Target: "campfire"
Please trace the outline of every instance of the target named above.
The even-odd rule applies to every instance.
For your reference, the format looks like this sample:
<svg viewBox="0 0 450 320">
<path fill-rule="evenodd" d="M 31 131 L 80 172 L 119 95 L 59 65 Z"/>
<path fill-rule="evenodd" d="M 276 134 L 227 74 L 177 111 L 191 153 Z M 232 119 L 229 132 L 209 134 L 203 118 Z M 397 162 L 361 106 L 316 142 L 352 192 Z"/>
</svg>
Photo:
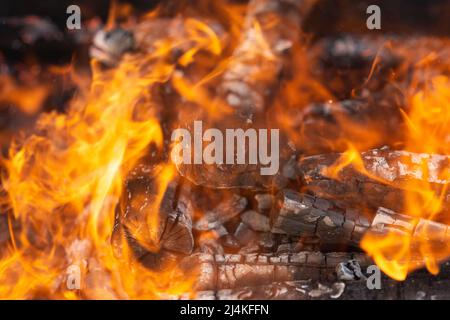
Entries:
<svg viewBox="0 0 450 320">
<path fill-rule="evenodd" d="M 207 0 L 195 1 L 156 1 L 148 8 L 112 1 L 105 21 L 87 4 L 81 5 L 82 29 L 64 30 L 42 15 L 1 17 L 3 31 L 0 46 L 0 143 L 4 152 L 1 163 L 0 270 L 0 299 L 448 299 L 450 243 L 450 37 L 444 33 L 446 2 L 433 3 L 436 28 L 423 33 L 400 17 L 379 30 L 365 30 L 367 13 L 339 0 L 337 23 L 324 16 L 335 4 L 318 0 Z M 328 22 L 332 30 L 322 31 Z"/>
</svg>

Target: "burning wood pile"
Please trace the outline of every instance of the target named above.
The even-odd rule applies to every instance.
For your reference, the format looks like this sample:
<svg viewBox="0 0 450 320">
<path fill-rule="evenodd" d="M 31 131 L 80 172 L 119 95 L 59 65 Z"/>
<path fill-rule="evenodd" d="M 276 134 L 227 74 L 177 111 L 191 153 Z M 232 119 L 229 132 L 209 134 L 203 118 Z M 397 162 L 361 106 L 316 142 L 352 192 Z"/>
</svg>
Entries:
<svg viewBox="0 0 450 320">
<path fill-rule="evenodd" d="M 450 41 L 448 37 L 345 33 L 324 36 L 316 35 L 306 27 L 324 4 L 314 0 L 203 1 L 190 6 L 184 1 L 165 1 L 146 14 L 133 12 L 129 5 L 114 3 L 107 25 L 91 21 L 88 28 L 55 38 L 90 52 L 92 74 L 87 76 L 76 62 L 35 72 L 14 66 L 1 74 L 0 102 L 10 114 L 14 105 L 33 127 L 21 125 L 23 133 L 8 127 L 0 141 L 9 154 L 3 158 L 0 279 L 0 298 L 128 299 L 449 299 L 450 210 L 450 143 Z M 39 107 L 49 101 L 63 104 L 58 109 L 37 114 Z M 29 20 L 8 20 L 15 28 L 39 21 Z M 58 79 L 59 90 L 45 78 Z M 43 79 L 31 86 L 26 78 Z M 63 99 L 51 99 L 52 94 L 67 96 Z"/>
</svg>

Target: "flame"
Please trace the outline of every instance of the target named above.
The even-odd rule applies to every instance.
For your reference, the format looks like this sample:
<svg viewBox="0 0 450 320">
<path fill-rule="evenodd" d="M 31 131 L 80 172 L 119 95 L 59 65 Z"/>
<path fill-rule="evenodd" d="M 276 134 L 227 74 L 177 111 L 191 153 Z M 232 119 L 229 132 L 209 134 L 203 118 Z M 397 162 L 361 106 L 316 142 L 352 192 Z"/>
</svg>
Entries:
<svg viewBox="0 0 450 320">
<path fill-rule="evenodd" d="M 450 136 L 449 126 L 450 114 L 450 79 L 444 76 L 437 76 L 431 79 L 429 87 L 418 91 L 410 98 L 410 111 L 403 113 L 408 130 L 405 149 L 432 154 L 439 154 L 446 155 L 450 154 L 449 140 Z M 447 245 L 439 246 L 433 245 L 433 240 L 438 237 L 430 222 L 413 234 L 390 232 L 381 239 L 369 234 L 363 239 L 362 246 L 374 259 L 384 272 L 393 278 L 399 280 L 404 280 L 409 272 L 424 265 L 433 274 L 439 274 L 439 262 L 450 257 L 450 249 Z M 435 187 L 430 183 L 428 178 L 429 172 L 424 159 L 420 167 L 425 176 L 419 181 L 410 181 L 404 187 L 407 191 L 405 195 L 405 213 L 415 218 L 415 225 L 420 217 L 432 221 L 439 215 L 442 223 L 450 224 L 450 215 L 443 206 L 447 189 L 447 184 L 437 192 Z M 439 179 L 443 181 L 450 179 L 448 167 L 440 175 Z M 420 263 L 417 263 L 417 256 L 420 256 Z M 417 250 L 411 249 L 417 246 Z"/>
<path fill-rule="evenodd" d="M 17 299 L 43 297 L 71 299 L 90 298 L 112 299 L 119 298 L 164 298 L 191 291 L 194 280 L 176 273 L 176 264 L 169 261 L 169 267 L 158 271 L 147 269 L 136 260 L 127 242 L 122 240 L 121 258 L 115 257 L 111 241 L 116 207 L 123 190 L 123 184 L 128 174 L 152 146 L 162 152 L 164 138 L 154 89 L 158 84 L 171 82 L 179 93 L 188 100 L 194 97 L 201 97 L 200 105 L 207 106 L 211 98 L 201 86 L 209 81 L 198 80 L 199 84 L 182 79 L 176 67 L 188 68 L 191 64 L 200 62 L 199 55 L 206 52 L 217 57 L 223 52 L 222 43 L 215 31 L 198 19 L 188 18 L 182 23 L 185 34 L 156 40 L 150 52 L 126 55 L 118 66 L 111 70 L 104 70 L 96 60 L 92 61 L 92 79 L 88 85 L 81 83 L 81 78 L 75 79 L 80 90 L 65 114 L 53 112 L 40 115 L 34 134 L 13 143 L 7 158 L 2 161 L 5 172 L 2 180 L 7 196 L 1 202 L 9 204 L 11 243 L 2 255 L 0 261 L 0 298 Z M 147 218 L 148 230 L 155 230 L 159 222 L 157 213 L 164 193 L 175 172 L 171 165 L 161 162 L 154 202 Z M 9 99 L 31 112 L 39 105 L 46 92 L 45 88 L 30 89 L 26 95 L 13 93 L 10 80 L 3 79 L 1 99 Z M 81 290 L 71 290 L 65 285 L 72 269 L 81 273 Z M 107 28 L 112 28 L 119 9 L 113 5 Z M 171 55 L 179 48 L 187 49 L 175 62 Z M 66 75 L 73 73 L 73 67 L 53 70 Z M 17 222 L 22 227 L 16 231 L 12 225 Z M 145 19 L 157 18 L 156 14 L 149 14 Z M 5 86 L 10 94 L 5 96 Z"/>
<path fill-rule="evenodd" d="M 46 84 L 38 83 L 30 85 L 22 85 L 17 83 L 10 77 L 6 75 L 0 75 L 0 103 L 10 103 L 26 114 L 31 115 L 35 114 L 42 108 L 44 101 L 48 96 L 50 92 L 50 86 Z"/>
<path fill-rule="evenodd" d="M 415 228 L 414 232 L 401 232 L 395 229 L 389 229 L 387 233 L 379 234 L 368 232 L 361 242 L 361 246 L 374 260 L 385 273 L 396 280 L 405 280 L 409 272 L 424 266 L 433 274 L 439 273 L 439 263 L 450 256 L 450 247 L 445 245 L 437 246 L 433 243 L 439 240 L 439 235 L 433 227 L 432 221 L 438 219 L 441 223 L 450 224 L 450 217 L 443 204 L 446 200 L 447 184 L 437 190 L 429 178 L 429 166 L 426 158 L 422 158 L 416 167 L 423 173 L 421 179 L 409 179 L 405 181 L 395 181 L 395 187 L 404 190 L 405 204 L 402 213 L 411 217 L 411 223 Z M 419 89 L 409 97 L 407 111 L 402 110 L 407 130 L 405 134 L 404 149 L 408 151 L 431 154 L 450 155 L 450 149 L 449 139 L 450 135 L 449 127 L 450 113 L 450 78 L 443 76 L 434 76 L 423 89 Z M 347 151 L 342 154 L 331 167 L 325 168 L 322 173 L 334 179 L 339 179 L 339 172 L 349 165 L 362 174 L 385 185 L 394 185 L 394 181 L 387 181 L 370 172 L 365 166 L 360 153 L 356 147 L 349 142 Z M 449 168 L 444 168 L 438 177 L 440 181 L 449 181 Z M 419 221 L 427 221 L 418 228 Z"/>
</svg>

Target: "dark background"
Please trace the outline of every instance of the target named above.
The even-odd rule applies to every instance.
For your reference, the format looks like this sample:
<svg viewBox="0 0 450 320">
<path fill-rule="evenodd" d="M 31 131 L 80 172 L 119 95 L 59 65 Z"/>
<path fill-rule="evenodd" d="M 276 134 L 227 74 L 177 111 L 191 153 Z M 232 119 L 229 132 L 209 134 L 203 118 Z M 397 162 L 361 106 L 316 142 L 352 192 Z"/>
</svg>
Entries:
<svg viewBox="0 0 450 320">
<path fill-rule="evenodd" d="M 345 32 L 365 33 L 370 32 L 365 25 L 367 15 L 365 11 L 369 5 L 376 4 L 381 7 L 382 15 L 382 32 L 403 33 L 418 33 L 442 35 L 450 35 L 450 0 L 320 0 L 307 22 L 306 29 L 313 31 L 318 35 Z M 0 17 L 11 16 L 37 15 L 48 17 L 60 27 L 64 28 L 67 17 L 66 8 L 73 3 L 81 6 L 82 19 L 87 19 L 97 16 L 105 20 L 108 14 L 109 0 L 0 0 Z M 166 2 L 183 3 L 187 5 L 194 5 L 202 0 L 129 0 L 124 2 L 132 3 L 138 11 L 144 12 L 151 9 L 159 2 Z M 240 0 L 227 0 L 237 2 L 247 2 Z"/>
</svg>

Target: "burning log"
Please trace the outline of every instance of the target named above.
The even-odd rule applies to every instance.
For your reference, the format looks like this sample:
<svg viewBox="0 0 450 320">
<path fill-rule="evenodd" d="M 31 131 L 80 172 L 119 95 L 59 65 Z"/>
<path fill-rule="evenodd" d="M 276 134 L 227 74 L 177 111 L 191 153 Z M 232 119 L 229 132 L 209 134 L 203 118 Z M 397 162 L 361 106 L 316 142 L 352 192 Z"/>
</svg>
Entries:
<svg viewBox="0 0 450 320">
<path fill-rule="evenodd" d="M 162 196 L 159 207 L 155 206 L 158 202 L 158 196 L 155 187 L 155 180 L 149 176 L 147 171 L 147 175 L 139 175 L 135 177 L 127 182 L 124 203 L 116 218 L 116 233 L 120 233 L 120 227 L 123 227 L 124 234 L 133 248 L 139 248 L 141 246 L 137 255 L 142 256 L 149 251 L 158 253 L 161 249 L 184 254 L 189 254 L 193 251 L 194 242 L 192 231 L 192 223 L 193 209 L 189 199 L 186 194 L 181 191 L 182 186 L 176 179 L 169 183 Z M 115 247 L 120 249 L 120 245 L 116 243 L 121 238 L 116 236 L 116 242 Z"/>
<path fill-rule="evenodd" d="M 287 281 L 285 282 L 276 282 L 266 285 L 229 289 L 224 289 L 216 291 L 200 291 L 195 294 L 195 299 L 202 300 L 298 300 L 321 299 L 336 299 L 340 297 L 344 291 L 345 287 L 345 284 L 341 282 L 337 282 L 333 283 L 328 286 L 320 283 L 309 281 Z"/>
<path fill-rule="evenodd" d="M 386 38 L 367 37 L 359 37 L 352 35 L 338 36 L 340 37 L 326 38 L 320 41 L 311 50 L 313 60 L 318 60 L 315 67 L 317 74 L 323 84 L 329 88 L 333 95 L 340 99 L 348 99 L 356 89 L 364 89 L 369 90 L 371 94 L 378 92 L 385 86 L 389 77 L 389 72 L 398 68 L 402 61 L 402 59 L 394 49 L 390 48 Z"/>
<path fill-rule="evenodd" d="M 238 288 L 203 291 L 196 292 L 195 299 L 212 300 L 227 300 L 232 299 L 255 300 L 264 300 L 268 299 L 273 300 L 316 300 L 329 299 L 352 300 L 389 300 L 393 299 L 400 300 L 448 300 L 450 297 L 448 290 L 448 272 L 450 269 L 450 263 L 445 263 L 443 274 L 434 277 L 430 279 L 426 272 L 420 271 L 413 273 L 404 282 L 399 282 L 391 279 L 383 274 L 381 276 L 380 289 L 369 290 L 366 279 L 353 281 L 341 281 L 325 280 L 317 281 L 305 280 L 278 282 L 262 285 L 239 287 Z"/>
<path fill-rule="evenodd" d="M 214 209 L 205 213 L 203 217 L 198 220 L 195 224 L 195 229 L 205 231 L 214 229 L 218 229 L 224 223 L 237 215 L 243 211 L 247 205 L 247 199 L 234 194 L 230 197 L 232 198 L 227 199 L 221 203 Z"/>
<path fill-rule="evenodd" d="M 93 44 L 90 49 L 90 55 L 95 58 L 101 61 L 106 65 L 111 66 L 116 66 L 123 54 L 134 49 L 135 45 L 135 41 L 132 33 L 126 30 L 119 28 L 115 28 L 110 30 L 99 30 L 96 34 L 93 40 Z"/>
<path fill-rule="evenodd" d="M 209 290 L 226 289 L 238 287 L 242 284 L 251 285 L 256 285 L 269 284 L 273 282 L 300 280 L 325 280 L 336 279 L 335 269 L 338 264 L 350 260 L 356 260 L 363 267 L 371 264 L 370 260 L 364 254 L 356 253 L 343 253 L 299 252 L 301 253 L 276 255 L 270 254 L 253 254 L 241 255 L 237 254 L 215 255 L 201 254 L 188 257 L 181 263 L 182 269 L 190 274 L 194 274 L 197 280 L 196 285 L 196 290 Z"/>
<path fill-rule="evenodd" d="M 279 75 L 283 67 L 287 49 L 291 49 L 301 36 L 301 25 L 307 14 L 317 0 L 252 0 L 250 2 L 242 39 L 233 54 L 231 65 L 224 74 L 222 83 L 219 89 L 223 94 L 227 103 L 238 111 L 239 116 L 251 122 L 255 113 L 262 113 L 269 102 Z"/>
<path fill-rule="evenodd" d="M 371 224 L 371 227 L 369 231 L 371 236 L 380 237 L 381 239 L 389 233 L 393 233 L 400 236 L 405 236 L 410 239 L 410 245 L 412 252 L 420 252 L 421 245 L 422 247 L 425 242 L 428 248 L 434 248 L 436 261 L 448 259 L 445 248 L 446 249 L 450 240 L 450 226 L 443 223 L 396 213 L 386 208 L 379 208 Z M 419 258 L 417 262 L 420 267 L 421 263 Z"/>
<path fill-rule="evenodd" d="M 275 205 L 271 213 L 271 232 L 306 237 L 319 237 L 321 246 L 338 245 L 345 245 L 358 246 L 361 239 L 368 231 L 372 234 L 382 236 L 392 231 L 402 234 L 409 234 L 413 240 L 412 247 L 413 252 L 419 242 L 425 240 L 432 246 L 446 246 L 450 238 L 450 226 L 434 221 L 399 214 L 384 208 L 378 208 L 374 216 L 367 216 L 357 210 L 348 209 L 344 210 L 331 201 L 296 192 L 291 190 L 284 190 L 278 194 Z"/>
<path fill-rule="evenodd" d="M 352 34 L 346 34 L 336 37 L 328 37 L 321 40 L 310 49 L 311 60 L 316 61 L 314 68 L 315 74 L 320 78 L 322 83 L 340 100 L 348 98 L 358 92 L 363 96 L 372 95 L 380 91 L 394 79 L 396 86 L 407 88 L 410 84 L 411 73 L 424 72 L 423 68 L 416 68 L 432 51 L 437 55 L 427 62 L 427 71 L 437 75 L 448 69 L 448 58 L 450 54 L 448 47 L 449 41 L 446 37 L 420 36 L 409 37 L 393 36 L 384 37 L 370 36 L 356 36 Z M 425 76 L 421 76 L 419 81 L 427 81 Z"/>
<path fill-rule="evenodd" d="M 290 129 L 294 134 L 292 138 L 295 142 L 296 147 L 306 155 L 345 151 L 348 146 L 347 142 L 351 140 L 354 145 L 367 149 L 383 143 L 393 144 L 402 139 L 402 129 L 402 122 L 396 98 L 398 94 L 394 92 L 387 94 L 386 90 L 366 98 L 353 99 L 336 102 L 316 103 L 309 105 L 300 112 L 296 111 L 290 118 L 292 129 Z M 391 114 L 387 120 L 385 114 Z M 368 139 L 367 133 L 370 133 L 370 139 Z M 298 132 L 302 133 L 296 136 Z"/>
<path fill-rule="evenodd" d="M 343 210 L 332 202 L 305 194 L 301 194 L 291 190 L 287 189 L 280 192 L 277 197 L 275 204 L 271 213 L 271 232 L 306 237 L 319 237 L 321 245 L 350 245 L 357 246 L 360 240 L 369 227 L 371 222 L 364 215 L 357 211 L 353 210 Z"/>
<path fill-rule="evenodd" d="M 342 202 L 351 207 L 358 208 L 376 208 L 382 206 L 401 213 L 405 207 L 405 192 L 417 193 L 421 185 L 431 185 L 438 195 L 443 190 L 448 182 L 446 172 L 449 162 L 449 158 L 443 155 L 423 154 L 401 151 L 393 151 L 385 148 L 361 153 L 360 157 L 363 168 L 358 168 L 353 164 L 346 166 L 338 172 L 335 179 L 327 175 L 328 169 L 341 160 L 345 161 L 345 154 L 328 154 L 303 158 L 298 163 L 298 170 L 305 189 L 320 197 L 331 199 Z M 447 209 L 450 198 L 445 190 L 442 206 Z M 416 190 L 409 190 L 406 184 L 417 186 Z"/>
<path fill-rule="evenodd" d="M 435 237 L 428 240 L 437 240 L 442 243 L 446 243 L 449 239 L 450 235 L 450 226 L 441 223 L 420 218 L 415 218 L 410 216 L 399 214 L 385 208 L 379 208 L 375 217 L 372 222 L 372 226 L 371 231 L 379 233 L 384 233 L 394 229 L 400 232 L 413 234 L 418 236 L 422 234 L 425 229 L 428 229 L 429 233 Z"/>
<path fill-rule="evenodd" d="M 264 120 L 265 110 L 271 103 L 271 98 L 277 90 L 281 82 L 279 76 L 283 68 L 289 65 L 289 51 L 301 36 L 301 24 L 316 0 L 252 0 L 248 7 L 247 15 L 241 41 L 235 49 L 230 62 L 218 86 L 217 93 L 227 106 L 231 107 L 234 112 L 211 124 L 220 128 L 230 128 L 237 127 L 245 130 L 259 127 Z M 285 180 L 280 173 L 276 179 L 269 178 L 260 174 L 261 164 L 234 164 L 224 163 L 220 165 L 190 164 L 182 164 L 177 166 L 179 173 L 195 184 L 219 188 L 255 188 L 266 189 Z M 282 138 L 281 147 L 281 164 L 288 162 L 294 152 L 288 145 L 287 139 Z M 244 144 L 246 154 L 257 151 Z"/>
</svg>

